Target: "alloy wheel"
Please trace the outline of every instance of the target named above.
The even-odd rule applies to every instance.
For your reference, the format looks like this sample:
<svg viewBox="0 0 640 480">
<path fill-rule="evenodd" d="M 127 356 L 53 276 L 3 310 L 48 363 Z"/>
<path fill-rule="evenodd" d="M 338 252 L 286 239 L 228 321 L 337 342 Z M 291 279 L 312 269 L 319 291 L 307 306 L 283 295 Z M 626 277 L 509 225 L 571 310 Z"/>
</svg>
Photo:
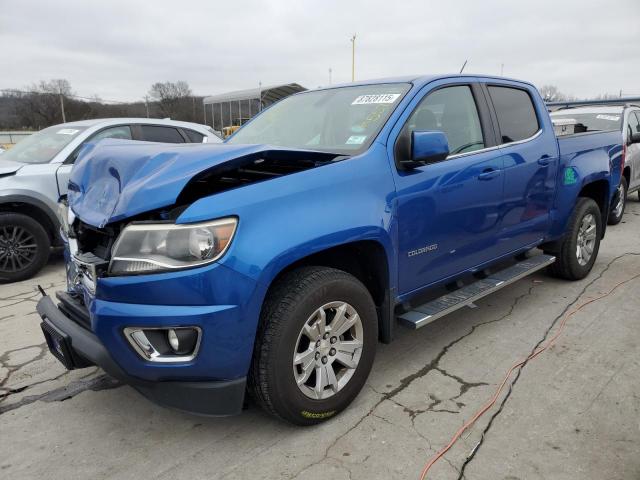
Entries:
<svg viewBox="0 0 640 480">
<path fill-rule="evenodd" d="M 305 396 L 314 399 L 327 399 L 342 390 L 353 376 L 359 363 L 362 352 L 364 338 L 362 320 L 354 308 L 346 302 L 337 301 L 326 304 L 317 309 L 306 321 L 297 339 L 292 361 L 294 377 L 298 387 Z"/>
<path fill-rule="evenodd" d="M 37 245 L 34 236 L 27 230 L 21 226 L 13 225 L 0 226 L 0 270 L 7 272 L 16 272 L 24 269 L 33 263 L 37 252 Z"/>
<path fill-rule="evenodd" d="M 583 218 L 578 231 L 576 247 L 576 254 L 578 262 L 582 267 L 588 264 L 592 257 L 596 242 L 596 237 L 597 231 L 596 220 L 593 214 L 586 214 Z"/>
</svg>

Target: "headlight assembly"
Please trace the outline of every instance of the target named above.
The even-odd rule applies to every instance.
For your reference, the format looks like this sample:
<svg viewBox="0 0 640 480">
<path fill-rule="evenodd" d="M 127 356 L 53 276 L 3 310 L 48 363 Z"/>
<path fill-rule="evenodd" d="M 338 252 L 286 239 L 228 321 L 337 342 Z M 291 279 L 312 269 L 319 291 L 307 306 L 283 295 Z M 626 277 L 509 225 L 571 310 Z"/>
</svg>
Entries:
<svg viewBox="0 0 640 480">
<path fill-rule="evenodd" d="M 138 223 L 127 226 L 120 234 L 113 247 L 109 273 L 115 275 L 124 275 L 161 272 L 203 265 L 214 261 L 223 255 L 231 242 L 237 226 L 237 218 L 225 218 L 209 222 L 193 224 Z"/>
</svg>

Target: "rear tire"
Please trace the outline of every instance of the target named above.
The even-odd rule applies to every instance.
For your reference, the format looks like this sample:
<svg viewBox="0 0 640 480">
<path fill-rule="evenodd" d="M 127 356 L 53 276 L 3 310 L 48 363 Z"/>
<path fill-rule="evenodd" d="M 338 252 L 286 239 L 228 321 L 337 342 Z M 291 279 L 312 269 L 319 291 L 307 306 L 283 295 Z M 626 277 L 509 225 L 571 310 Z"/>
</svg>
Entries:
<svg viewBox="0 0 640 480">
<path fill-rule="evenodd" d="M 34 219 L 26 215 L 15 213 L 0 213 L 0 283 L 14 282 L 28 279 L 40 271 L 47 262 L 49 257 L 51 243 L 48 235 L 44 228 Z"/>
<path fill-rule="evenodd" d="M 627 193 L 628 187 L 627 182 L 625 177 L 622 177 L 620 184 L 618 188 L 614 197 L 613 205 L 610 213 L 608 217 L 608 225 L 615 225 L 619 224 L 623 217 L 624 212 L 626 204 Z"/>
<path fill-rule="evenodd" d="M 296 425 L 314 425 L 337 415 L 353 401 L 363 387 L 373 364 L 377 341 L 377 315 L 374 303 L 366 287 L 352 275 L 339 270 L 323 267 L 304 267 L 286 274 L 272 287 L 263 307 L 254 350 L 254 356 L 248 382 L 251 395 L 266 411 Z"/>
<path fill-rule="evenodd" d="M 557 252 L 548 252 L 556 256 L 556 261 L 549 267 L 549 271 L 553 276 L 570 280 L 579 280 L 587 276 L 591 270 L 596 260 L 602 235 L 602 221 L 600 209 L 593 199 L 580 197 L 577 203 L 568 227 L 567 233 L 561 243 Z"/>
</svg>

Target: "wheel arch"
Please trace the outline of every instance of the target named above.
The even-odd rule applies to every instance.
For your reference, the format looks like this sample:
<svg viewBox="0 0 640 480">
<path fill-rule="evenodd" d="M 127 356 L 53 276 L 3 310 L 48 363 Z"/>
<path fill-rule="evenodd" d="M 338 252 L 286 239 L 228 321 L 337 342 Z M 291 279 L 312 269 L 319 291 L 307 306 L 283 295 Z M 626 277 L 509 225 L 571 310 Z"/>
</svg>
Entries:
<svg viewBox="0 0 640 480">
<path fill-rule="evenodd" d="M 315 266 L 335 268 L 346 272 L 352 275 L 362 282 L 371 295 L 376 306 L 378 315 L 379 335 L 380 340 L 386 343 L 390 342 L 393 336 L 393 293 L 394 287 L 391 283 L 391 277 L 390 273 L 392 268 L 387 250 L 379 240 L 366 239 L 349 242 L 328 247 L 290 261 L 278 270 L 270 282 L 265 294 L 266 299 L 274 285 L 286 274 L 301 267 L 310 266 Z"/>
<path fill-rule="evenodd" d="M 631 183 L 631 168 L 628 164 L 624 169 L 623 172 L 623 176 L 626 180 L 627 182 L 627 186 L 629 187 Z"/>
<path fill-rule="evenodd" d="M 19 213 L 31 217 L 43 226 L 48 235 L 52 245 L 61 245 L 61 240 L 58 234 L 60 225 L 57 216 L 45 203 L 33 198 L 21 195 L 12 195 L 4 197 L 0 197 L 0 213 Z"/>
</svg>

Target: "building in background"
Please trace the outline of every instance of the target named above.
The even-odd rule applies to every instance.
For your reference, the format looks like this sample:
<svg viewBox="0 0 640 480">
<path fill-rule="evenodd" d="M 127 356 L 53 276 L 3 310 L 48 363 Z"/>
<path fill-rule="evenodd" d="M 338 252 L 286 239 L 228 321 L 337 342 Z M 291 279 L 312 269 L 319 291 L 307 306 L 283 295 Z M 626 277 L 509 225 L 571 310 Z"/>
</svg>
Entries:
<svg viewBox="0 0 640 480">
<path fill-rule="evenodd" d="M 250 89 L 230 92 L 203 98 L 204 112 L 204 122 L 215 130 L 222 133 L 226 137 L 245 123 L 264 108 L 292 94 L 306 90 L 307 89 L 296 83 L 266 86 Z"/>
</svg>

